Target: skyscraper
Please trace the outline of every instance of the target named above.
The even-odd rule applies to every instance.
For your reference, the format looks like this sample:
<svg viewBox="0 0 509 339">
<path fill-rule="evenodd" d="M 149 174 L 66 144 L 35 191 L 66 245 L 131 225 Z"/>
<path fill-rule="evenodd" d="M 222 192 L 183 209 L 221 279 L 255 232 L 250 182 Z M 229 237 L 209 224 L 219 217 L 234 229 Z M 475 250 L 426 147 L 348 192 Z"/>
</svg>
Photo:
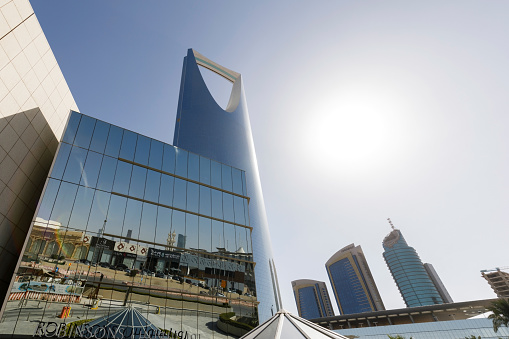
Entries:
<svg viewBox="0 0 509 339">
<path fill-rule="evenodd" d="M 77 110 L 76 104 L 30 4 L 28 0 L 3 1 L 0 7 L 0 263 L 0 314 L 4 307 L 4 299 L 12 280 L 14 271 L 54 156 L 70 110 Z"/>
<path fill-rule="evenodd" d="M 405 240 L 400 230 L 394 228 L 389 218 L 393 231 L 386 236 L 383 241 L 383 247 L 384 249 L 383 256 L 401 294 L 407 307 L 422 306 L 445 303 L 443 300 L 414 248 L 409 246 Z"/>
<path fill-rule="evenodd" d="M 300 280 L 296 280 L 291 282 L 298 311 L 300 317 L 307 319 L 314 319 L 324 317 L 334 316 L 334 314 L 327 288 L 324 282 L 306 279 L 302 279 Z"/>
<path fill-rule="evenodd" d="M 337 252 L 329 259 L 325 265 L 333 290 L 341 314 L 359 313 L 364 312 L 384 310 L 384 306 L 361 247 L 350 244 Z"/>
<path fill-rule="evenodd" d="M 424 263 L 424 267 L 435 287 L 445 303 L 453 303 L 453 300 L 446 288 L 432 264 L 428 263 Z"/>
<path fill-rule="evenodd" d="M 241 75 L 216 63 L 193 50 L 189 49 L 184 61 L 174 137 L 174 145 L 234 167 L 243 169 L 246 175 L 247 189 L 250 195 L 249 210 L 250 224 L 253 230 L 253 251 L 256 264 L 255 272 L 259 304 L 258 310 L 261 321 L 266 320 L 281 307 L 281 302 L 276 271 L 273 258 L 263 197 L 248 112 Z M 208 90 L 197 65 L 207 68 L 232 82 L 233 86 L 229 102 L 225 110 L 218 105 Z M 223 176 L 223 180 L 228 177 Z"/>
</svg>

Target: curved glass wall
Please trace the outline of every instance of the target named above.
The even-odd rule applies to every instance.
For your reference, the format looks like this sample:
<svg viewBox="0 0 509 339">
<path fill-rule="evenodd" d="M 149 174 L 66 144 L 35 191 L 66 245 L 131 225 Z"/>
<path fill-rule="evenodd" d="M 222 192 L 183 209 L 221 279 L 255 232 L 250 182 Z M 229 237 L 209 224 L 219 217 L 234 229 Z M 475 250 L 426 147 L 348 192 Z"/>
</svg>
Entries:
<svg viewBox="0 0 509 339">
<path fill-rule="evenodd" d="M 257 290 L 255 286 L 248 193 L 244 171 L 72 111 L 31 228 L 3 318 L 0 332 L 11 334 L 51 334 L 53 323 L 59 326 L 64 320 L 55 319 L 55 314 L 64 314 L 63 306 L 72 308 L 65 322 L 81 326 L 95 319 L 114 314 L 125 308 L 134 308 L 163 333 L 192 338 L 228 338 L 220 319 L 220 315 L 234 326 L 248 328 L 257 324 Z"/>
<path fill-rule="evenodd" d="M 277 277 L 274 265 L 266 215 L 254 146 L 245 96 L 241 76 L 205 58 L 189 48 L 187 56 L 184 61 L 179 102 L 174 137 L 174 145 L 215 160 L 225 164 L 245 170 L 245 179 L 250 197 L 249 212 L 253 235 L 254 259 L 257 264 L 255 269 L 259 304 L 259 313 L 260 321 L 266 320 L 281 307 Z M 198 67 L 198 63 L 210 69 L 233 82 L 233 89 L 228 107 L 224 110 L 217 104 L 207 88 Z"/>
<path fill-rule="evenodd" d="M 402 234 L 399 230 L 395 229 L 384 239 L 383 243 L 384 251 L 383 256 L 403 298 L 407 307 L 423 306 L 444 303 L 444 302 L 426 271 L 417 253 L 413 247 L 408 246 Z"/>
</svg>

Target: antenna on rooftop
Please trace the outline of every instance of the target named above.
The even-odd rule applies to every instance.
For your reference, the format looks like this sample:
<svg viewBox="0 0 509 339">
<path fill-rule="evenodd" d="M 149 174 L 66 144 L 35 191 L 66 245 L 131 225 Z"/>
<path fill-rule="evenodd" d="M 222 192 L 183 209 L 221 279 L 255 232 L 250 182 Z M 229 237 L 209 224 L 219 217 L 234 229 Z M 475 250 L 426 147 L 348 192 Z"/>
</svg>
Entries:
<svg viewBox="0 0 509 339">
<path fill-rule="evenodd" d="M 387 218 L 388 221 L 391 226 L 392 229 L 395 230 L 395 228 L 390 218 Z"/>
</svg>

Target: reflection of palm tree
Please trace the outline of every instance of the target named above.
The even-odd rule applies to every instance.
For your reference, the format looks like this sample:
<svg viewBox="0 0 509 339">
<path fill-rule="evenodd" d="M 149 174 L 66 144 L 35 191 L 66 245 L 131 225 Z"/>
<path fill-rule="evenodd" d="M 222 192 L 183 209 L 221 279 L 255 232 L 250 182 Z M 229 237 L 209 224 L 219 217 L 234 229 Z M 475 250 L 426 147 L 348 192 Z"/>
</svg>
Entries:
<svg viewBox="0 0 509 339">
<path fill-rule="evenodd" d="M 509 323 L 509 299 L 499 298 L 491 303 L 491 305 L 486 309 L 494 313 L 488 316 L 489 319 L 492 319 L 493 323 L 493 328 L 496 333 L 502 325 L 508 327 Z"/>
</svg>

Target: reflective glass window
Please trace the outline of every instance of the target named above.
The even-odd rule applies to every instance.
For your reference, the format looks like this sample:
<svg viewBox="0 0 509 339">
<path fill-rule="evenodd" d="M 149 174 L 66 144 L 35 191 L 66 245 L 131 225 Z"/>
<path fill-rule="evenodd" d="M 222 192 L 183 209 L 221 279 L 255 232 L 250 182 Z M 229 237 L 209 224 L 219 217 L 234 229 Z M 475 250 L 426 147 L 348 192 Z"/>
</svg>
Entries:
<svg viewBox="0 0 509 339">
<path fill-rule="evenodd" d="M 159 203 L 164 205 L 171 206 L 173 205 L 173 201 L 174 181 L 174 177 L 164 174 L 162 174 L 161 179 L 160 189 L 159 196 Z"/>
<path fill-rule="evenodd" d="M 94 195 L 94 189 L 90 188 L 79 186 L 73 208 L 69 223 L 69 227 L 77 229 L 85 230 L 87 225 L 88 218 L 90 213 L 92 203 Z"/>
<path fill-rule="evenodd" d="M 149 165 L 150 167 L 155 168 L 160 170 L 162 168 L 163 148 L 163 143 L 160 142 L 156 140 L 152 139 L 151 142 L 150 148 Z"/>
<path fill-rule="evenodd" d="M 62 182 L 60 186 L 53 210 L 52 211 L 50 221 L 58 223 L 63 226 L 67 226 L 69 221 L 70 214 L 72 210 L 78 186 L 70 183 Z"/>
<path fill-rule="evenodd" d="M 212 252 L 212 228 L 211 219 L 202 217 L 199 217 L 199 248 L 208 252 Z"/>
<path fill-rule="evenodd" d="M 118 161 L 117 168 L 113 188 L 113 192 L 115 192 L 127 195 L 128 193 L 131 175 L 133 165 L 124 162 L 122 161 Z"/>
<path fill-rule="evenodd" d="M 224 220 L 232 222 L 234 222 L 235 219 L 234 214 L 233 201 L 233 197 L 231 194 L 223 192 L 223 212 Z"/>
<path fill-rule="evenodd" d="M 199 185 L 188 181 L 187 186 L 187 204 L 186 209 L 189 211 L 193 212 L 198 213 L 199 201 Z"/>
<path fill-rule="evenodd" d="M 148 160 L 150 152 L 150 139 L 142 135 L 138 135 L 138 138 L 136 146 L 135 158 L 134 161 L 139 164 L 148 165 Z"/>
<path fill-rule="evenodd" d="M 249 212 L 249 204 L 247 200 L 248 199 L 243 199 L 244 203 L 244 210 L 245 224 L 249 226 L 250 225 Z"/>
<path fill-rule="evenodd" d="M 199 156 L 193 153 L 189 153 L 188 166 L 188 178 L 192 180 L 199 181 L 200 179 L 200 161 Z"/>
<path fill-rule="evenodd" d="M 176 167 L 175 174 L 176 174 L 183 177 L 187 177 L 187 172 L 188 156 L 188 152 L 184 150 L 177 148 L 176 149 Z"/>
<path fill-rule="evenodd" d="M 200 157 L 199 162 L 200 160 L 200 182 L 210 185 L 210 159 L 204 158 L 205 157 Z"/>
<path fill-rule="evenodd" d="M 242 195 L 243 194 L 242 185 L 242 171 L 238 170 L 240 169 L 232 168 L 232 175 L 233 191 L 234 193 Z"/>
<path fill-rule="evenodd" d="M 240 224 L 245 225 L 246 223 L 244 213 L 244 199 L 240 197 L 236 196 L 234 196 L 234 208 L 235 218 L 234 222 Z"/>
<path fill-rule="evenodd" d="M 176 246 L 181 248 L 185 248 L 186 239 L 185 238 L 185 213 L 180 211 L 174 210 L 172 214 L 172 224 L 171 233 L 175 232 L 176 236 Z"/>
<path fill-rule="evenodd" d="M 97 232 L 101 229 L 104 222 L 107 218 L 112 216 L 107 216 L 110 200 L 111 194 L 102 191 L 96 190 L 94 196 L 90 214 L 88 221 L 87 229 L 92 231 Z M 122 213 L 122 219 L 125 208 L 125 198 L 121 198 L 123 199 L 123 205 L 120 206 L 120 212 L 117 213 Z M 108 220 L 111 224 L 109 229 L 113 228 L 115 222 L 115 218 Z M 112 208 L 118 208 L 119 206 L 118 204 Z M 116 213 L 112 211 L 112 215 Z M 107 232 L 113 234 L 117 233 Z"/>
<path fill-rule="evenodd" d="M 121 235 L 125 237 L 130 230 L 132 233 L 132 238 L 139 239 L 140 233 L 140 226 L 142 210 L 142 202 L 128 198 L 125 216 L 124 223 L 123 231 Z"/>
<path fill-rule="evenodd" d="M 218 251 L 218 248 L 225 248 L 224 242 L 223 223 L 223 222 L 212 220 L 212 251 L 214 252 Z"/>
<path fill-rule="evenodd" d="M 164 145 L 163 158 L 163 165 L 162 170 L 166 172 L 173 173 L 175 172 L 175 152 L 176 148 L 173 146 L 166 144 Z"/>
<path fill-rule="evenodd" d="M 193 249 L 198 249 L 199 247 L 198 236 L 198 216 L 194 215 L 188 213 L 187 215 L 186 213 L 186 248 Z"/>
<path fill-rule="evenodd" d="M 175 177 L 173 206 L 177 208 L 184 209 L 186 209 L 186 186 L 187 182 L 184 180 Z"/>
<path fill-rule="evenodd" d="M 247 196 L 247 190 L 246 185 L 247 185 L 246 181 L 245 172 L 243 171 L 241 172 L 242 178 L 242 194 L 245 196 Z"/>
<path fill-rule="evenodd" d="M 212 209 L 211 202 L 211 189 L 207 187 L 203 186 L 200 185 L 200 190 L 199 194 L 200 200 L 199 209 L 199 213 L 204 215 L 211 216 L 211 207 Z"/>
<path fill-rule="evenodd" d="M 144 199 L 149 201 L 158 202 L 161 177 L 161 173 L 153 171 L 154 170 L 148 170 L 147 173 L 146 185 L 145 190 Z"/>
<path fill-rule="evenodd" d="M 75 145 L 88 149 L 90 145 L 91 138 L 93 133 L 96 120 L 90 117 L 83 115 L 80 122 L 76 136 L 74 142 Z"/>
<path fill-rule="evenodd" d="M 102 155 L 92 151 L 89 151 L 87 156 L 80 183 L 82 185 L 90 187 L 95 187 L 97 183 L 99 173 L 101 166 L 103 156 Z"/>
<path fill-rule="evenodd" d="M 212 208 L 212 217 L 216 218 L 223 219 L 223 215 L 222 196 L 222 192 L 213 189 L 211 190 Z"/>
<path fill-rule="evenodd" d="M 133 168 L 131 178 L 129 191 L 129 195 L 140 199 L 143 199 L 144 195 L 145 186 L 147 171 L 147 169 L 137 166 L 133 166 Z"/>
<path fill-rule="evenodd" d="M 139 239 L 145 241 L 154 242 L 156 234 L 155 235 L 156 230 L 157 216 L 157 206 L 152 204 L 147 203 L 143 203 L 142 217 L 141 220 L 140 234 Z"/>
<path fill-rule="evenodd" d="M 232 180 L 231 167 L 226 165 L 222 164 L 222 187 L 223 189 L 228 191 L 232 191 Z"/>
<path fill-rule="evenodd" d="M 62 141 L 72 144 L 74 141 L 75 137 L 81 118 L 82 115 L 77 113 L 71 112 L 64 136 L 63 135 Z"/>
<path fill-rule="evenodd" d="M 119 157 L 128 160 L 133 161 L 134 159 L 134 154 L 136 146 L 137 138 L 137 134 L 127 130 L 124 130 Z"/>
<path fill-rule="evenodd" d="M 97 152 L 102 153 L 104 153 L 105 148 L 108 137 L 108 133 L 111 125 L 101 121 L 97 121 L 95 127 L 93 135 L 90 146 L 90 149 Z"/>
<path fill-rule="evenodd" d="M 117 160 L 108 156 L 104 156 L 102 163 L 100 172 L 97 184 L 97 188 L 103 190 L 108 191 L 108 192 L 112 190 L 113 183 L 114 181 L 117 164 Z"/>
<path fill-rule="evenodd" d="M 49 179 L 48 183 L 45 190 L 37 216 L 45 220 L 50 220 L 51 212 L 53 208 L 60 184 L 60 181 L 52 179 Z"/>
<path fill-rule="evenodd" d="M 170 246 L 175 246 L 175 244 L 170 236 L 172 211 L 171 209 L 159 206 L 157 214 L 157 226 L 156 231 L 155 242 L 165 244 L 169 243 Z"/>
<path fill-rule="evenodd" d="M 69 159 L 64 173 L 63 180 L 71 182 L 78 184 L 81 178 L 81 174 L 83 167 L 85 159 L 86 159 L 87 151 L 81 148 L 77 147 L 73 147 L 70 153 Z"/>
<path fill-rule="evenodd" d="M 106 146 L 105 150 L 105 154 L 109 155 L 116 158 L 118 157 L 123 135 L 123 129 L 113 125 L 111 125 L 109 132 Z"/>
<path fill-rule="evenodd" d="M 224 223 L 224 228 L 225 246 L 226 250 L 230 252 L 236 252 L 238 248 L 237 249 L 236 238 L 236 230 L 237 226 L 228 223 Z"/>
<path fill-rule="evenodd" d="M 122 197 L 115 195 L 111 195 L 111 197 L 107 214 L 105 232 L 110 234 L 121 235 L 122 233 L 126 207 L 127 202 L 127 198 Z M 99 223 L 95 224 L 89 223 L 88 228 L 93 231 L 98 231 L 102 229 L 103 225 L 99 218 Z"/>
<path fill-rule="evenodd" d="M 61 142 L 57 157 L 54 163 L 50 176 L 54 178 L 61 179 L 68 161 L 69 156 L 72 146 L 69 145 Z"/>
<path fill-rule="evenodd" d="M 211 185 L 215 187 L 221 188 L 221 164 L 217 162 L 213 161 L 209 161 L 211 162 Z"/>
</svg>

